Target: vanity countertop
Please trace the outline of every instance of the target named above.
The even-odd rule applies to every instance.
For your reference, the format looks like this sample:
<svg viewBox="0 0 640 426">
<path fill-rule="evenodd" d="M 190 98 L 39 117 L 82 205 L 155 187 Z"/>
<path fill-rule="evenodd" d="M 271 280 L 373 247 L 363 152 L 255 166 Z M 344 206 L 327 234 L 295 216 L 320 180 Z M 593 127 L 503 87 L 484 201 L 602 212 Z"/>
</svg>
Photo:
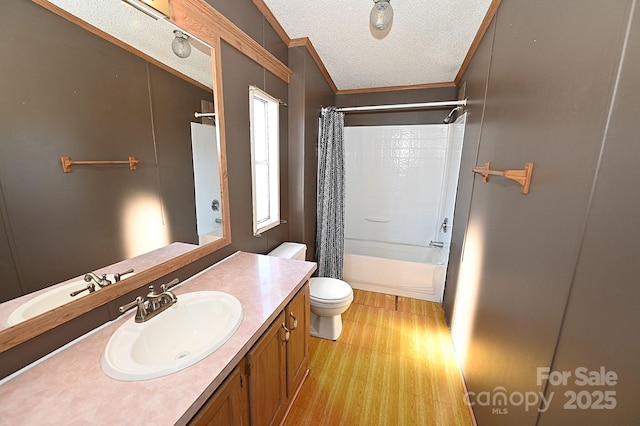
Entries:
<svg viewBox="0 0 640 426">
<path fill-rule="evenodd" d="M 102 372 L 100 365 L 102 355 L 109 338 L 124 321 L 135 314 L 130 312 L 19 374 L 0 386 L 0 425 L 83 424 L 147 424 L 163 425 L 186 424 L 217 388 L 316 269 L 314 263 L 291 260 L 242 252 L 238 252 L 192 277 L 174 289 L 176 295 L 194 291 L 213 290 L 228 292 L 242 303 L 244 318 L 238 330 L 223 346 L 201 361 L 183 370 L 157 379 L 135 382 L 118 381 L 109 377 Z"/>
</svg>

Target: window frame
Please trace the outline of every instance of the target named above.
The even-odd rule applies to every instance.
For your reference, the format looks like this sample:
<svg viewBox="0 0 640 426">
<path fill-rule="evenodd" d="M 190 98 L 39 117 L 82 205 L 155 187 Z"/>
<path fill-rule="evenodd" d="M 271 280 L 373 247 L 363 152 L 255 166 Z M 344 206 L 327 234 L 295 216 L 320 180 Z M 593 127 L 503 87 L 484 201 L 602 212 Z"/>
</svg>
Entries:
<svg viewBox="0 0 640 426">
<path fill-rule="evenodd" d="M 272 96 L 255 86 L 249 86 L 249 109 L 252 181 L 252 212 L 253 235 L 258 236 L 263 232 L 273 228 L 281 223 L 280 214 L 280 175 L 279 146 L 280 142 L 279 119 L 279 108 L 280 100 Z M 258 165 L 266 165 L 268 180 L 268 213 L 266 218 L 258 218 L 260 207 L 266 207 L 258 205 Z M 262 136 L 266 138 L 261 153 L 267 155 L 260 161 L 256 158 L 258 139 L 258 127 L 262 127 Z M 264 126 L 258 126 L 256 114 L 255 101 L 263 102 L 265 106 L 263 112 Z"/>
</svg>

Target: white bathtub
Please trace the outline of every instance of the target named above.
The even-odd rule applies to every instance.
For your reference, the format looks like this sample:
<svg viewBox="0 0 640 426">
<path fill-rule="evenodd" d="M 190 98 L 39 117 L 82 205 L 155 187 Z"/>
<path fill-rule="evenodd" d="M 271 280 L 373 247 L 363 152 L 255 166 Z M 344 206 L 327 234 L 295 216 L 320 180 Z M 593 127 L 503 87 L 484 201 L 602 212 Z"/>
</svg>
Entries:
<svg viewBox="0 0 640 426">
<path fill-rule="evenodd" d="M 410 245 L 361 240 L 345 238 L 344 265 L 343 279 L 349 283 L 353 288 L 421 299 L 440 303 L 442 299 L 446 272 L 446 266 L 442 258 L 441 249 Z"/>
</svg>

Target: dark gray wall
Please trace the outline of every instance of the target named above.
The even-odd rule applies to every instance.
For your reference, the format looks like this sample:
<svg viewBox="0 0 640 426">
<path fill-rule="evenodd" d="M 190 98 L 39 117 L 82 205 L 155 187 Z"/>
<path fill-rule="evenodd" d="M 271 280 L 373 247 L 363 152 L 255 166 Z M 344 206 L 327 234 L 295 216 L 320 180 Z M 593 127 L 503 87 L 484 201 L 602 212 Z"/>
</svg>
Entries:
<svg viewBox="0 0 640 426">
<path fill-rule="evenodd" d="M 453 308 L 458 279 L 458 274 L 469 216 L 469 209 L 472 197 L 472 191 L 476 181 L 469 172 L 477 163 L 477 159 L 487 95 L 487 80 L 489 75 L 495 28 L 495 18 L 485 34 L 468 67 L 458 93 L 458 98 L 468 98 L 468 104 L 465 108 L 467 118 L 465 127 L 463 148 L 460 163 L 460 174 L 457 187 L 454 216 L 450 248 L 449 265 L 447 271 L 446 285 L 444 290 L 443 307 L 446 313 L 451 316 Z"/>
<path fill-rule="evenodd" d="M 637 187 L 640 177 L 637 161 L 640 157 L 640 143 L 638 143 L 640 108 L 637 98 L 640 88 L 640 8 L 636 5 L 618 85 L 616 89 L 609 123 L 605 133 L 589 207 L 585 230 L 567 307 L 552 367 L 553 371 L 569 371 L 574 373 L 567 386 L 557 386 L 546 389 L 549 398 L 553 392 L 557 401 L 548 412 L 541 415 L 539 425 L 581 424 L 586 425 L 637 425 L 640 418 L 638 399 L 640 392 L 640 340 L 638 336 L 640 321 L 638 302 L 640 298 L 640 263 L 637 256 L 640 251 L 640 195 Z M 615 409 L 568 410 L 563 407 L 566 391 L 593 393 L 594 401 L 598 398 L 594 391 L 614 392 Z M 617 384 L 608 386 L 578 386 L 574 372 L 577 367 L 585 367 L 591 371 L 600 371 L 601 365 L 618 376 Z M 611 401 L 604 401 L 611 408 Z"/>
<path fill-rule="evenodd" d="M 8 300 L 23 295 L 23 291 L 21 287 L 13 254 L 10 245 L 10 240 L 5 223 L 7 222 L 4 207 L 2 189 L 0 185 L 0 282 L 2 282 L 1 292 L 2 296 L 0 300 Z"/>
<path fill-rule="evenodd" d="M 229 179 L 231 206 L 232 245 L 211 256 L 211 259 L 220 259 L 237 250 L 265 253 L 287 240 L 305 243 L 308 248 L 307 259 L 314 260 L 317 157 L 316 153 L 318 121 L 321 105 L 330 105 L 335 102 L 334 95 L 319 69 L 304 47 L 288 49 L 252 2 L 248 0 L 233 2 L 206 0 L 210 4 L 291 69 L 293 73 L 290 85 L 286 84 L 236 50 L 223 43 L 222 58 Z M 288 107 L 280 107 L 281 128 L 281 216 L 288 222 L 266 232 L 259 238 L 253 237 L 251 225 L 251 185 L 248 104 L 247 87 L 251 83 L 288 103 Z"/>
<path fill-rule="evenodd" d="M 270 73 L 236 49 L 223 42 L 221 51 L 222 59 L 222 75 L 224 98 L 226 140 L 232 239 L 232 244 L 212 255 L 212 259 L 221 259 L 238 250 L 260 253 L 266 253 L 287 239 L 289 235 L 289 223 L 282 224 L 265 232 L 259 237 L 253 236 L 252 219 L 252 194 L 250 154 L 249 101 L 248 90 L 250 85 L 254 85 L 264 90 L 271 95 L 286 102 L 288 94 L 287 84 Z M 289 199 L 287 187 L 288 174 L 287 161 L 288 163 L 287 134 L 288 112 L 286 107 L 280 106 L 280 154 L 281 190 L 281 217 L 288 221 Z"/>
<path fill-rule="evenodd" d="M 205 1 L 222 14 L 239 28 L 262 46 L 283 63 L 287 65 L 288 55 L 288 48 L 251 0 L 236 0 L 232 1 L 224 0 L 207 0 Z"/>
<path fill-rule="evenodd" d="M 0 232 L 0 238 L 11 250 L 10 256 L 2 259 L 3 271 L 12 262 L 14 271 L 4 272 L 0 290 L 0 301 L 15 297 L 15 276 L 19 277 L 21 292 L 28 293 L 127 257 L 121 214 L 128 200 L 141 193 L 153 195 L 164 202 L 163 209 L 169 223 L 172 241 L 197 242 L 191 159 L 190 113 L 199 110 L 201 99 L 212 99 L 211 93 L 190 84 L 99 38 L 29 1 L 9 0 L 4 2 L 0 22 L 0 53 L 9 60 L 0 67 L 0 138 L 0 184 L 2 188 L 1 209 L 6 235 Z M 131 155 L 140 160 L 137 171 L 129 171 L 126 166 L 74 166 L 72 173 L 63 173 L 59 159 L 64 155 L 79 160 L 125 160 Z"/>
<path fill-rule="evenodd" d="M 515 392 L 544 392 L 546 383 L 537 381 L 537 367 L 574 371 L 578 367 L 615 369 L 620 377 L 616 410 L 564 410 L 566 388 L 557 389 L 551 412 L 539 416 L 538 405 L 525 410 L 524 406 L 476 404 L 473 408 L 479 425 L 590 424 L 637 424 L 640 413 L 631 400 L 639 393 L 637 360 L 640 355 L 637 339 L 632 340 L 627 330 L 638 330 L 637 292 L 629 284 L 637 279 L 637 267 L 625 263 L 638 244 L 633 237 L 637 223 L 625 210 L 638 204 L 637 190 L 619 184 L 635 177 L 630 165 L 619 164 L 617 160 L 637 155 L 629 126 L 637 130 L 637 108 L 629 98 L 618 101 L 616 113 L 626 114 L 612 121 L 600 165 L 623 166 L 606 175 L 598 166 L 630 9 L 630 0 L 605 4 L 597 1 L 535 2 L 504 0 L 461 82 L 470 104 L 454 223 L 454 232 L 444 305 L 455 335 L 457 318 L 471 314 L 470 339 L 457 342 L 459 349 L 468 343 L 468 354 L 462 366 L 467 386 L 475 395 L 504 387 L 508 396 Z M 468 169 L 473 160 L 479 165 L 490 160 L 495 169 L 520 169 L 526 161 L 535 163 L 529 196 L 521 195 L 515 182 L 495 177 L 485 184 Z M 477 292 L 472 309 L 457 313 L 458 301 L 471 291 Z M 638 55 L 627 57 L 626 75 L 638 75 Z M 626 92 L 638 87 L 634 79 L 629 76 L 622 85 Z M 607 237 L 611 245 L 600 248 L 598 239 Z M 629 227 L 635 228 L 623 241 L 619 239 Z M 637 34 L 628 51 L 637 50 Z M 573 388 L 594 392 L 602 387 Z M 615 281 L 614 294 L 609 294 L 609 284 Z M 507 407 L 507 415 L 494 410 Z M 590 205 L 594 180 L 596 190 Z"/>
<path fill-rule="evenodd" d="M 289 50 L 289 67 L 293 70 L 292 80 L 289 86 L 289 111 L 290 115 L 289 130 L 289 168 L 290 172 L 289 181 L 289 192 L 291 196 L 291 224 L 291 240 L 307 244 L 307 259 L 315 260 L 317 169 L 317 151 L 318 129 L 321 105 L 328 106 L 334 104 L 334 94 L 322 73 L 305 47 L 294 47 Z"/>
</svg>

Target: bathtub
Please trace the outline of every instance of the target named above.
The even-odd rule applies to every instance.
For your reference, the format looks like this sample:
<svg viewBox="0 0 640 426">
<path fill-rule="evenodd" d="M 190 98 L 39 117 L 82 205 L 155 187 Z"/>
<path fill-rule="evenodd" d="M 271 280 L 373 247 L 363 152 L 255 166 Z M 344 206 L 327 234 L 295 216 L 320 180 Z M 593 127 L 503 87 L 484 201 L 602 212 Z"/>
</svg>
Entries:
<svg viewBox="0 0 640 426">
<path fill-rule="evenodd" d="M 411 245 L 345 238 L 344 262 L 343 279 L 350 284 L 353 288 L 401 296 L 411 297 L 440 303 L 442 299 L 446 272 L 446 266 L 442 256 L 441 249 Z"/>
</svg>

